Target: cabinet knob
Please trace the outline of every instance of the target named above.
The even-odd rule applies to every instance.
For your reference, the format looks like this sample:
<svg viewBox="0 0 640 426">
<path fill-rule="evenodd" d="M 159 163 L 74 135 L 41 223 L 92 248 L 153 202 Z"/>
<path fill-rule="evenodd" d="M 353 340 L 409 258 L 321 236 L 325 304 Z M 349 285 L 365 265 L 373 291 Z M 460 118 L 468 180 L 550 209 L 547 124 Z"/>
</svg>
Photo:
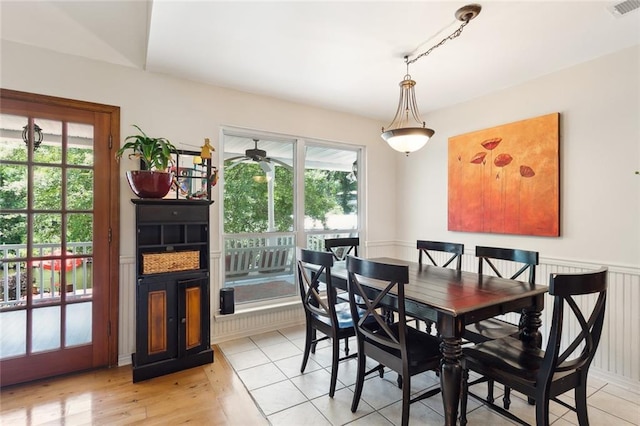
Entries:
<svg viewBox="0 0 640 426">
<path fill-rule="evenodd" d="M 182 324 L 185 324 L 186 322 L 186 318 L 182 318 L 181 321 Z"/>
<path fill-rule="evenodd" d="M 176 210 L 172 211 L 172 215 L 175 216 L 179 215 L 178 214 L 178 211 L 174 211 Z"/>
</svg>

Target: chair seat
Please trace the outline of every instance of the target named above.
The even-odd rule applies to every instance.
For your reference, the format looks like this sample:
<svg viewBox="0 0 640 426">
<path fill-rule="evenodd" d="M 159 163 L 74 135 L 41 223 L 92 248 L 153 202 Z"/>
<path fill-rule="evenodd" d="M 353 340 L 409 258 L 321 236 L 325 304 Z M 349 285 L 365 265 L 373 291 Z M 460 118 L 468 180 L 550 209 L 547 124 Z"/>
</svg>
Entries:
<svg viewBox="0 0 640 426">
<path fill-rule="evenodd" d="M 482 366 L 482 370 L 495 370 L 518 376 L 523 379 L 532 382 L 536 380 L 538 372 L 541 366 L 545 352 L 538 348 L 527 345 L 521 340 L 511 337 L 506 337 L 501 339 L 493 340 L 478 344 L 474 346 L 463 349 L 463 353 L 467 362 L 470 362 Z"/>
<path fill-rule="evenodd" d="M 440 339 L 436 337 L 415 329 L 411 327 L 407 327 L 407 346 L 409 365 L 410 370 L 414 370 L 418 366 L 423 366 L 431 361 L 433 365 L 421 369 L 428 370 L 437 367 L 441 357 L 441 353 L 439 348 L 440 344 Z M 395 357 L 401 358 L 400 350 L 391 350 L 387 347 L 372 340 L 367 340 L 367 343 L 379 347 L 380 349 L 390 353 Z M 389 326 L 397 337 L 399 323 L 394 323 Z M 373 334 L 383 333 L 379 329 Z"/>
<path fill-rule="evenodd" d="M 335 308 L 338 328 L 351 328 L 354 326 L 349 304 L 347 301 L 342 303 L 336 303 Z M 330 319 L 324 316 L 314 315 L 316 319 L 330 326 Z"/>
<path fill-rule="evenodd" d="M 478 343 L 510 336 L 513 337 L 517 337 L 519 333 L 519 329 L 518 326 L 496 318 L 490 318 L 466 326 L 464 337 L 471 342 Z"/>
</svg>

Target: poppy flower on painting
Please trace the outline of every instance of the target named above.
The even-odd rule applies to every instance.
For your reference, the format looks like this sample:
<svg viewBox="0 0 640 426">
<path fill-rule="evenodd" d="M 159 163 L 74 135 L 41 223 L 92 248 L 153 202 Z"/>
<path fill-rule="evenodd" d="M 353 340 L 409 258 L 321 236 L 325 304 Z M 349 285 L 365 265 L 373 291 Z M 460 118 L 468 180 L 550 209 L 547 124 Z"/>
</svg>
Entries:
<svg viewBox="0 0 640 426">
<path fill-rule="evenodd" d="M 502 138 L 493 138 L 483 141 L 481 144 L 484 148 L 488 150 L 492 150 L 496 148 L 500 143 L 502 140 Z"/>
<path fill-rule="evenodd" d="M 529 178 L 535 176 L 535 173 L 531 167 L 525 165 L 521 165 L 520 168 L 520 175 L 523 177 Z"/>
<path fill-rule="evenodd" d="M 513 159 L 512 155 L 506 154 L 499 154 L 494 161 L 494 164 L 498 167 L 504 167 L 511 163 Z"/>
<path fill-rule="evenodd" d="M 483 162 L 485 158 L 487 153 L 483 152 L 479 152 L 471 159 L 470 163 L 475 164 L 479 164 Z"/>
</svg>

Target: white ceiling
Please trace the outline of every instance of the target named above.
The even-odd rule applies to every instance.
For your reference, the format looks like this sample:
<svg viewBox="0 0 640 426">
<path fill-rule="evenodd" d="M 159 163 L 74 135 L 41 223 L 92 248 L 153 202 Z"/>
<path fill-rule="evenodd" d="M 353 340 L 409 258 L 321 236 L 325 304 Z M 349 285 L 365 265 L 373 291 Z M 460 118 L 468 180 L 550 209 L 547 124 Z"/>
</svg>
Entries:
<svg viewBox="0 0 640 426">
<path fill-rule="evenodd" d="M 360 115 L 389 122 L 395 112 L 400 82 L 407 71 L 402 56 L 422 53 L 457 28 L 454 12 L 467 3 L 456 1 L 381 2 L 377 1 L 165 1 L 0 1 L 1 35 L 4 39 L 127 66 Z M 483 1 L 481 14 L 467 26 L 460 37 L 445 44 L 411 66 L 410 73 L 417 82 L 416 91 L 421 114 L 427 119 L 428 111 L 448 106 L 530 80 L 640 43 L 640 8 L 618 18 L 611 13 L 610 6 L 620 2 L 580 1 Z"/>
</svg>

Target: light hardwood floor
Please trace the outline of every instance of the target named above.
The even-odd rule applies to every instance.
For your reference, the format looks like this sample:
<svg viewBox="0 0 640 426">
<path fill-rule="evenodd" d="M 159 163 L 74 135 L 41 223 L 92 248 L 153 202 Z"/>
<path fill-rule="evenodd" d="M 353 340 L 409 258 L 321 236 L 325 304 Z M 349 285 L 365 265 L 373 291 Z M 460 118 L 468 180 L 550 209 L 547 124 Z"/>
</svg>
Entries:
<svg viewBox="0 0 640 426">
<path fill-rule="evenodd" d="M 133 384 L 131 366 L 104 369 L 4 388 L 0 392 L 0 425 L 10 425 L 63 424 L 67 425 L 90 424 L 98 425 L 139 424 L 149 425 L 160 424 L 164 425 L 184 423 L 226 425 L 268 425 L 268 422 L 256 406 L 243 384 L 215 345 L 215 363 Z"/>
</svg>

